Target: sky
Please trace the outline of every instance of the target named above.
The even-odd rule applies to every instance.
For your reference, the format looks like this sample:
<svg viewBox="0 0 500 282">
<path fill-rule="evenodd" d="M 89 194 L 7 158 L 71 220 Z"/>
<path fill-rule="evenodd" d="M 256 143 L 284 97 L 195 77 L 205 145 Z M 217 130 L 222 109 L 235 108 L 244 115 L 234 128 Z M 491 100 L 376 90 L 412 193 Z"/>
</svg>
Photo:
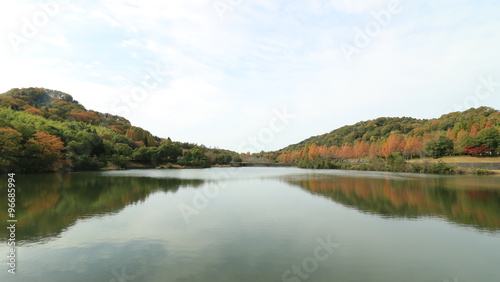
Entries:
<svg viewBox="0 0 500 282">
<path fill-rule="evenodd" d="M 12 88 L 40 87 L 62 91 L 71 95 L 88 109 L 120 115 L 157 136 L 242 152 L 252 152 L 276 150 L 315 135 L 324 134 L 342 126 L 380 117 L 395 117 L 436 118 L 446 113 L 481 106 L 500 108 L 500 5 L 494 0 L 366 0 L 362 1 L 342 0 L 185 0 L 181 1 L 135 0 L 78 1 L 60 0 L 21 1 L 3 1 L 0 10 L 0 94 Z"/>
</svg>

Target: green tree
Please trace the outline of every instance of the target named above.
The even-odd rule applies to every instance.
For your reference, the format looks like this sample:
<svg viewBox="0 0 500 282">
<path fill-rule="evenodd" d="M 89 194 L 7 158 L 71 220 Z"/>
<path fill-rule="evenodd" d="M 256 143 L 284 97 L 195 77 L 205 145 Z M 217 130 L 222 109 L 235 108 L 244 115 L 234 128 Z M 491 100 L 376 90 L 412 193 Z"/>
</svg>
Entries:
<svg viewBox="0 0 500 282">
<path fill-rule="evenodd" d="M 19 161 L 19 153 L 21 149 L 22 134 L 16 130 L 9 127 L 2 127 L 0 130 L 0 171 L 8 171 L 15 168 Z"/>
<path fill-rule="evenodd" d="M 129 145 L 122 143 L 116 143 L 113 147 L 113 152 L 118 155 L 122 156 L 129 157 L 132 155 L 133 150 Z"/>
<path fill-rule="evenodd" d="M 157 160 L 161 162 L 165 162 L 176 163 L 178 159 L 178 158 L 182 156 L 182 149 L 176 144 L 169 142 L 161 145 L 158 149 L 158 153 Z"/>
<path fill-rule="evenodd" d="M 80 149 L 82 154 L 88 154 L 91 156 L 98 156 L 105 153 L 106 149 L 106 148 L 103 142 L 103 139 L 98 135 L 94 132 L 79 132 L 76 136 L 76 140 L 80 141 L 81 145 Z"/>
<path fill-rule="evenodd" d="M 243 160 L 240 155 L 233 155 L 232 160 L 233 163 L 239 163 L 243 162 Z"/>
<path fill-rule="evenodd" d="M 232 159 L 231 155 L 224 153 L 222 154 L 218 154 L 214 156 L 214 163 L 218 164 L 222 164 L 224 165 L 229 164 L 232 160 Z"/>
<path fill-rule="evenodd" d="M 158 148 L 154 147 L 142 147 L 135 149 L 132 154 L 132 159 L 138 161 L 148 162 L 152 162 L 156 160 L 155 156 L 156 157 L 158 152 Z"/>
<path fill-rule="evenodd" d="M 454 146 L 453 140 L 445 136 L 441 136 L 436 140 L 431 140 L 426 143 L 425 148 L 426 153 L 434 158 L 438 158 L 442 157 L 446 155 L 452 155 Z"/>
<path fill-rule="evenodd" d="M 82 154 L 84 155 L 75 155 L 71 157 L 71 161 L 72 161 L 71 167 L 75 170 L 97 170 L 103 167 L 107 164 L 99 160 L 100 159 L 96 156 L 91 156 L 87 154 Z"/>
<path fill-rule="evenodd" d="M 489 149 L 491 150 L 492 154 L 495 154 L 498 149 L 499 149 L 500 143 L 500 135 L 498 129 L 494 128 L 488 128 L 480 131 L 477 135 L 478 143 L 483 144 Z"/>
<path fill-rule="evenodd" d="M 203 149 L 198 146 L 196 146 L 191 149 L 187 151 L 184 152 L 182 157 L 179 161 L 180 164 L 188 166 L 203 167 L 208 167 L 209 165 L 208 158 L 205 154 Z"/>
</svg>

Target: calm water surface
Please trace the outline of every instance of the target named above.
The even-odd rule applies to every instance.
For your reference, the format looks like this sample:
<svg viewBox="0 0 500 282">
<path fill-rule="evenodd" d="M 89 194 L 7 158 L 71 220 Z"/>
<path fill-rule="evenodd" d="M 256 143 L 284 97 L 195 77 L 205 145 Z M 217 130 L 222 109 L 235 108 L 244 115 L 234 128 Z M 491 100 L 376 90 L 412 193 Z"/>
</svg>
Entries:
<svg viewBox="0 0 500 282">
<path fill-rule="evenodd" d="M 16 275 L 7 273 L 8 244 L 3 239 L 0 248 L 4 261 L 0 274 L 0 281 L 72 282 L 79 281 L 127 282 L 140 281 L 205 282 L 218 281 L 287 281 L 291 282 L 310 281 L 412 281 L 461 282 L 500 281 L 500 177 L 442 176 L 364 172 L 304 170 L 293 168 L 212 168 L 199 170 L 141 170 L 73 173 L 61 175 L 16 175 L 17 192 L 16 237 L 18 245 Z M 2 228 L 0 234 L 4 239 L 8 238 L 6 188 L 0 191 Z M 3 175 L 2 183 L 8 183 Z"/>
</svg>

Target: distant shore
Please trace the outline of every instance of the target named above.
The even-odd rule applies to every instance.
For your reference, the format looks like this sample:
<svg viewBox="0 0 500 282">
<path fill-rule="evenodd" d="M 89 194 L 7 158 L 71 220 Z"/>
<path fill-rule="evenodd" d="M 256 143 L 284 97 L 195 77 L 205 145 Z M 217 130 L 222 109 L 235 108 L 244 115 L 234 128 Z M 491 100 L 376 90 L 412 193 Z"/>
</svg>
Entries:
<svg viewBox="0 0 500 282">
<path fill-rule="evenodd" d="M 417 164 L 432 164 L 443 163 L 465 170 L 464 172 L 476 170 L 484 170 L 488 172 L 488 174 L 500 175 L 500 157 L 485 158 L 466 156 L 460 156 L 458 157 L 446 157 L 437 159 L 429 158 L 415 159 L 407 161 L 410 164 L 414 163 Z M 147 164 L 135 162 L 130 162 L 126 168 L 122 168 L 114 166 L 110 166 L 100 169 L 104 171 L 113 170 L 136 169 L 199 169 L 205 167 L 195 167 L 183 166 L 175 164 Z M 243 162 L 241 163 L 233 163 L 225 165 L 214 165 L 210 167 L 299 167 L 295 164 L 272 163 L 268 162 Z M 346 170 L 345 168 L 335 168 L 333 169 Z"/>
</svg>

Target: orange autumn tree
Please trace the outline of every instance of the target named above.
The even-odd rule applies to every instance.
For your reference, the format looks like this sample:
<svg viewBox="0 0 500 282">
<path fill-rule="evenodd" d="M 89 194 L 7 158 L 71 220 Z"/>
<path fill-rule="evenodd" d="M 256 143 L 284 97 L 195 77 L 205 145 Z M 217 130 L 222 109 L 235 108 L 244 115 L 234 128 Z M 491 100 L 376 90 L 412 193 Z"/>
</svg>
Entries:
<svg viewBox="0 0 500 282">
<path fill-rule="evenodd" d="M 414 136 L 408 136 L 406 139 L 403 155 L 407 158 L 412 159 L 410 158 L 421 156 L 423 153 L 423 142 L 421 138 Z"/>
<path fill-rule="evenodd" d="M 406 145 L 402 135 L 400 134 L 391 134 L 388 138 L 384 145 L 382 147 L 382 153 L 383 157 L 387 157 L 389 154 L 398 152 L 402 153 Z"/>
<path fill-rule="evenodd" d="M 368 156 L 372 158 L 380 157 L 382 154 L 382 148 L 381 144 L 376 142 L 372 142 L 370 145 Z"/>
<path fill-rule="evenodd" d="M 41 116 L 44 116 L 44 112 L 39 109 L 32 107 L 28 107 L 30 108 L 25 109 L 25 112 L 29 114 Z"/>
<path fill-rule="evenodd" d="M 445 136 L 448 138 L 453 140 L 454 141 L 458 140 L 457 139 L 455 133 L 449 128 L 447 131 Z"/>
<path fill-rule="evenodd" d="M 89 111 L 71 111 L 69 115 L 68 120 L 73 121 L 78 121 L 86 123 L 94 124 L 94 125 L 98 124 L 100 120 L 98 116 L 93 112 Z"/>
<path fill-rule="evenodd" d="M 318 158 L 319 156 L 319 149 L 315 143 L 314 143 L 309 147 L 308 154 L 308 159 L 313 160 Z"/>
<path fill-rule="evenodd" d="M 369 152 L 370 145 L 369 143 L 364 141 L 360 141 L 356 140 L 353 147 L 353 157 L 358 158 L 362 158 L 368 156 Z"/>
<path fill-rule="evenodd" d="M 475 123 L 474 123 L 471 128 L 470 133 L 471 136 L 473 136 L 477 135 L 480 129 L 478 125 Z"/>
<path fill-rule="evenodd" d="M 63 164 L 62 156 L 63 158 L 62 150 L 64 149 L 64 145 L 59 137 L 43 131 L 34 134 L 33 138 L 28 139 L 23 154 L 25 165 L 25 167 L 29 167 L 34 171 L 54 171 L 60 169 Z"/>
</svg>

